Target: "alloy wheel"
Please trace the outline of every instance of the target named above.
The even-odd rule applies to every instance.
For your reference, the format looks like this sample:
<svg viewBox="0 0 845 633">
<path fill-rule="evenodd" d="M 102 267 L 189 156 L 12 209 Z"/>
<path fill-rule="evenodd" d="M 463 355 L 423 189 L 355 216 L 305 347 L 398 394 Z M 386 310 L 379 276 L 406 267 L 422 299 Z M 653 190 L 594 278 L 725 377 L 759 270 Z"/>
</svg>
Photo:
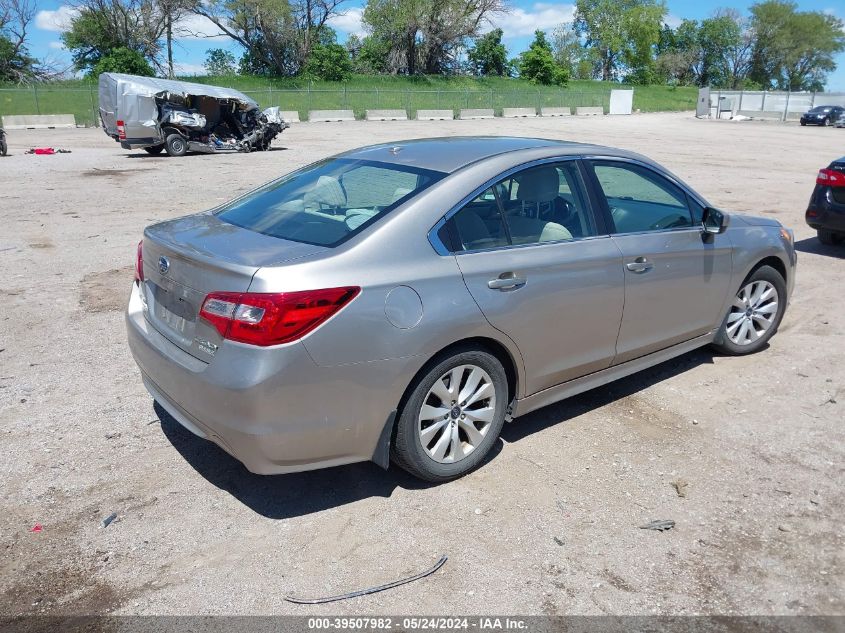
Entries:
<svg viewBox="0 0 845 633">
<path fill-rule="evenodd" d="M 454 463 L 467 457 L 482 443 L 493 422 L 496 409 L 496 398 L 495 387 L 489 374 L 479 366 L 466 364 L 451 369 L 436 380 L 425 397 L 418 418 L 418 431 L 421 444 L 428 456 L 440 463 Z"/>
<path fill-rule="evenodd" d="M 764 335 L 772 326 L 778 310 L 778 293 L 773 284 L 764 280 L 757 280 L 749 283 L 739 290 L 732 304 L 731 310 L 727 318 L 726 333 L 730 340 L 737 345 L 749 345 Z"/>
</svg>

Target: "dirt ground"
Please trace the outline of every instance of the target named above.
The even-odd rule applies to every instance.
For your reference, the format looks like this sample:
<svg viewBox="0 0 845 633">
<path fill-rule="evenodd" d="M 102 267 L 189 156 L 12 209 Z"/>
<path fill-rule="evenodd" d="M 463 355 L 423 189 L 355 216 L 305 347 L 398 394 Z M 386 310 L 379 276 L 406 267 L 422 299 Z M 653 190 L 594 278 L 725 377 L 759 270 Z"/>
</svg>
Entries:
<svg viewBox="0 0 845 633">
<path fill-rule="evenodd" d="M 9 132 L 10 155 L 0 163 L 0 614 L 730 614 L 845 614 L 845 430 L 845 248 L 823 248 L 802 219 L 817 170 L 845 152 L 845 130 L 752 122 L 698 121 L 690 113 L 590 118 L 294 125 L 269 153 L 171 158 L 124 151 L 98 129 Z M 276 478 L 252 475 L 218 448 L 193 436 L 152 406 L 127 348 L 122 311 L 131 282 L 135 247 L 146 224 L 204 209 L 317 158 L 371 142 L 427 136 L 476 134 L 541 136 L 602 143 L 640 151 L 663 163 L 720 208 L 772 216 L 795 229 L 799 259 L 796 291 L 780 331 L 766 351 L 744 358 L 719 357 L 704 349 L 519 419 L 506 427 L 493 459 L 472 475 L 444 486 L 424 486 L 397 470 L 365 464 Z M 322 606 L 285 603 L 284 595 L 328 595 L 388 582 L 432 566 L 443 553 L 450 560 L 430 578 L 383 593 Z M 652 519 L 674 519 L 676 528 L 662 533 L 637 528 Z M 24 155 L 28 147 L 50 145 L 73 153 L 50 156 Z M 105 529 L 99 523 L 114 511 L 119 518 Z M 672 483 L 687 481 L 681 498 Z"/>
</svg>

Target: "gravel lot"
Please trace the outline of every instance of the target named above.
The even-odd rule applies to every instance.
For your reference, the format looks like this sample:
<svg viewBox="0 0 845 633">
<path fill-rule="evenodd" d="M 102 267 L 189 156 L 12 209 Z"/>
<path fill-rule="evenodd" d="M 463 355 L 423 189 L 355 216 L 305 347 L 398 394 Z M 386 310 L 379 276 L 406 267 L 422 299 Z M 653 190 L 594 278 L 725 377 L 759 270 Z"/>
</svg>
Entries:
<svg viewBox="0 0 845 633">
<path fill-rule="evenodd" d="M 823 248 L 802 219 L 817 170 L 845 151 L 845 130 L 750 122 L 698 121 L 690 113 L 574 119 L 300 124 L 285 132 L 270 153 L 171 158 L 126 152 L 97 129 L 8 132 L 11 156 L 0 160 L 0 476 L 0 614 L 617 614 L 845 614 L 845 469 L 845 281 L 845 248 Z M 795 230 L 799 255 L 797 289 L 780 331 L 768 349 L 752 357 L 728 358 L 703 350 L 519 419 L 506 428 L 494 459 L 472 475 L 445 485 L 427 487 L 397 471 L 364 464 L 291 476 L 256 477 L 213 445 L 194 437 L 152 406 L 126 346 L 122 311 L 131 281 L 135 247 L 146 224 L 201 210 L 310 161 L 362 144 L 415 137 L 476 134 L 541 136 L 602 143 L 640 151 L 663 163 L 721 208 L 775 217 Z M 429 567 L 445 552 L 450 559 L 436 575 L 392 591 L 320 607 L 288 604 L 283 595 L 327 595 L 391 581 Z M 637 529 L 651 519 L 674 519 L 676 528 L 664 533 Z M 72 150 L 72 155 L 30 156 L 24 149 L 48 145 Z M 114 511 L 119 519 L 103 530 L 99 522 Z M 683 498 L 671 484 L 688 481 Z"/>
</svg>

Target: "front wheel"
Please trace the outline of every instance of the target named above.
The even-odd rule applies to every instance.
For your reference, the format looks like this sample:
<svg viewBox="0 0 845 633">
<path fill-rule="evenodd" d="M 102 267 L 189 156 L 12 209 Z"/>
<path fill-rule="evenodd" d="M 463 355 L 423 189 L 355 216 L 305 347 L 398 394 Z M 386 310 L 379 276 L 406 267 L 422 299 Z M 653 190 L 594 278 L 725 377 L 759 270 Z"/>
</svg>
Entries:
<svg viewBox="0 0 845 633">
<path fill-rule="evenodd" d="M 744 355 L 759 351 L 776 332 L 784 314 L 786 303 L 786 284 L 780 273 L 770 266 L 761 266 L 745 280 L 735 296 L 717 337 L 714 346 L 717 350 L 730 355 Z"/>
<path fill-rule="evenodd" d="M 418 378 L 397 419 L 391 457 L 395 463 L 412 474 L 426 481 L 441 482 L 459 477 L 471 471 L 481 463 L 496 441 L 503 425 L 508 402 L 508 386 L 505 371 L 499 360 L 488 352 L 476 349 L 465 349 L 442 359 L 434 364 L 422 377 Z"/>
</svg>

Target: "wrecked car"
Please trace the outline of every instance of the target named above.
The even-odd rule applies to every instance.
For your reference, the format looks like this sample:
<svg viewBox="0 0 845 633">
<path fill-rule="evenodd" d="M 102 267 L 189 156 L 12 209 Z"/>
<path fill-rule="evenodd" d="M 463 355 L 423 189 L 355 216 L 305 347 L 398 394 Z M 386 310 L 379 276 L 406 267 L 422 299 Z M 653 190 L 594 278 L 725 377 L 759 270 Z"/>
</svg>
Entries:
<svg viewBox="0 0 845 633">
<path fill-rule="evenodd" d="M 290 125 L 284 120 L 278 107 L 271 107 L 262 111 L 254 100 L 236 90 L 187 82 L 104 72 L 99 79 L 99 112 L 104 132 L 127 149 L 143 149 L 152 155 L 165 151 L 171 156 L 181 156 L 190 151 L 206 153 L 227 152 L 243 152 L 267 150 L 275 137 Z"/>
</svg>

